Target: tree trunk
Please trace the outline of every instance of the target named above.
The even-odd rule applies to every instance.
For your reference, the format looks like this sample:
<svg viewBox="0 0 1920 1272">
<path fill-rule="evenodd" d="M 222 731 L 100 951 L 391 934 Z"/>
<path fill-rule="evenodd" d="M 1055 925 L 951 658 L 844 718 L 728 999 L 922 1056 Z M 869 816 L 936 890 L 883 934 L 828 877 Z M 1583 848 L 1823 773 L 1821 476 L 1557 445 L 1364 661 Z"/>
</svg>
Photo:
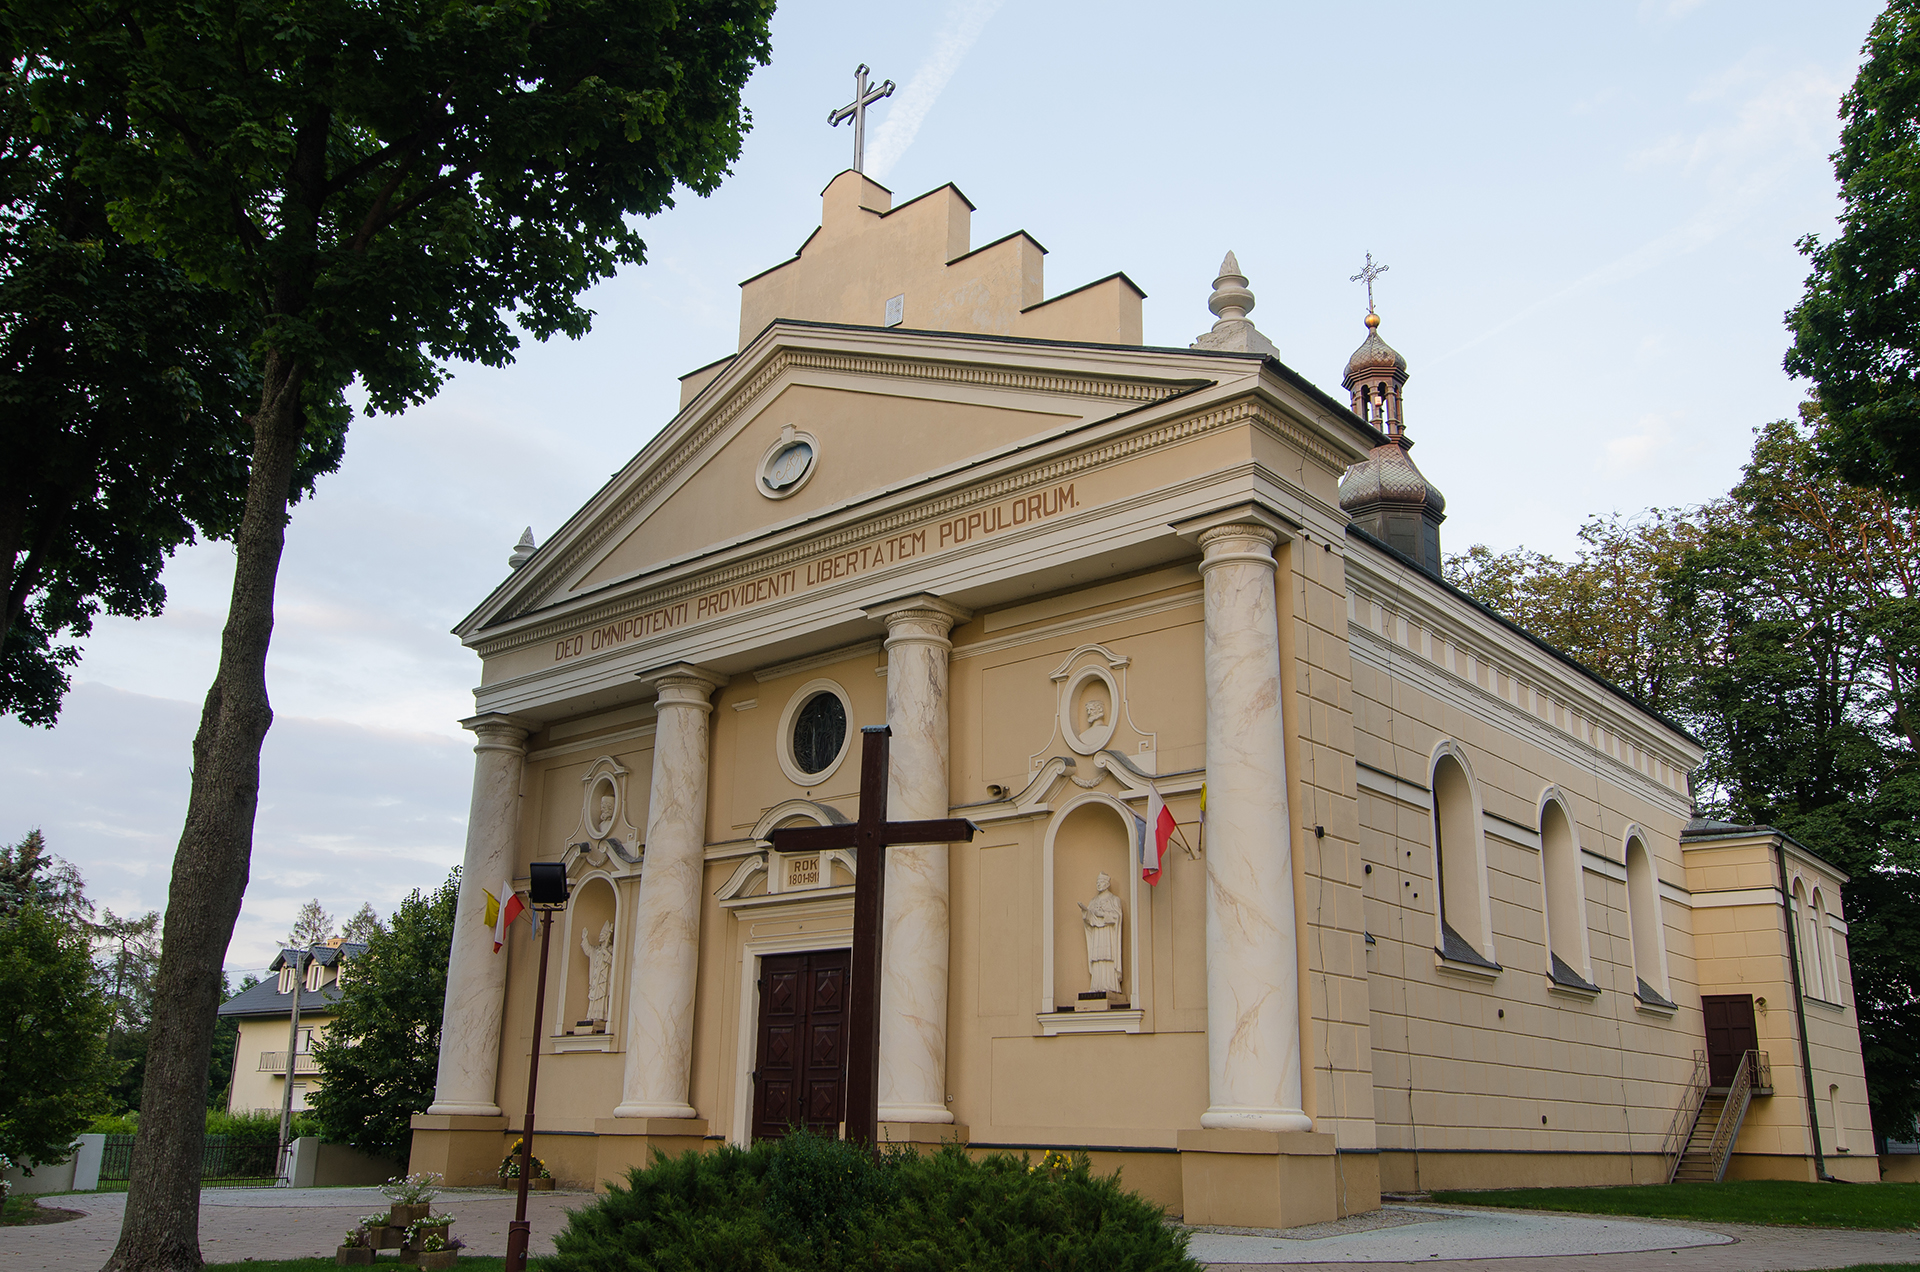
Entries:
<svg viewBox="0 0 1920 1272">
<path fill-rule="evenodd" d="M 268 355 L 243 519 L 235 542 L 236 567 L 218 671 L 206 699 L 194 746 L 189 808 L 174 862 L 155 987 L 149 1052 L 123 1226 L 104 1272 L 197 1272 L 203 1266 L 198 1237 L 199 1181 L 204 1144 L 208 1073 L 225 957 L 248 878 L 262 744 L 272 719 L 265 674 L 290 490 L 305 421 L 301 401 L 303 370 L 294 360 L 276 352 Z"/>
</svg>

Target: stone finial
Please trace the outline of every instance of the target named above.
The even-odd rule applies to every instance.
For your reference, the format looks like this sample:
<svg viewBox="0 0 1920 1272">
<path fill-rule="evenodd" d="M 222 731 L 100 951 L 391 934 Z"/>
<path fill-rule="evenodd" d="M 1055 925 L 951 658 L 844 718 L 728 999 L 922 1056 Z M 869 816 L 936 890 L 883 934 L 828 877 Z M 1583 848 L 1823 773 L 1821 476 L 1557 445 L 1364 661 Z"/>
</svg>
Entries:
<svg viewBox="0 0 1920 1272">
<path fill-rule="evenodd" d="M 529 525 L 509 554 L 508 563 L 511 569 L 518 570 L 534 555 L 537 547 Z"/>
<path fill-rule="evenodd" d="M 1191 347 L 1207 350 L 1256 353 L 1278 357 L 1278 350 L 1254 326 L 1246 316 L 1256 303 L 1233 252 L 1228 251 L 1223 259 L 1208 302 L 1209 309 L 1218 319 L 1210 331 L 1200 336 Z"/>
</svg>

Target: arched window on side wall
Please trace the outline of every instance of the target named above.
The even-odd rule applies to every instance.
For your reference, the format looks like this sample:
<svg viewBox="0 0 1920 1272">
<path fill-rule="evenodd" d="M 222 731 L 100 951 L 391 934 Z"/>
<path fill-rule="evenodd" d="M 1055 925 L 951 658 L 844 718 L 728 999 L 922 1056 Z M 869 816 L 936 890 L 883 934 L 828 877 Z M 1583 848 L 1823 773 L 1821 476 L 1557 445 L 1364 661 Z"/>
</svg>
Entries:
<svg viewBox="0 0 1920 1272">
<path fill-rule="evenodd" d="M 1829 913 L 1824 890 L 1816 886 L 1812 898 L 1812 915 L 1818 951 L 1822 969 L 1825 1001 L 1837 1004 L 1841 1002 L 1839 969 L 1833 930 L 1829 922 Z"/>
<path fill-rule="evenodd" d="M 1445 743 L 1435 759 L 1432 776 L 1435 871 L 1439 895 L 1439 930 L 1436 946 L 1444 957 L 1497 970 L 1493 947 L 1479 812 L 1470 773 L 1456 749 Z"/>
<path fill-rule="evenodd" d="M 1628 837 L 1625 855 L 1627 872 L 1628 915 L 1638 994 L 1642 1001 L 1658 1006 L 1672 1007 L 1667 975 L 1657 879 L 1651 855 L 1638 833 Z"/>
<path fill-rule="evenodd" d="M 1543 884 L 1549 954 L 1548 975 L 1557 987 L 1598 993 L 1598 986 L 1593 983 L 1580 852 L 1569 813 L 1558 795 L 1550 792 L 1543 802 L 1540 820 Z"/>
</svg>

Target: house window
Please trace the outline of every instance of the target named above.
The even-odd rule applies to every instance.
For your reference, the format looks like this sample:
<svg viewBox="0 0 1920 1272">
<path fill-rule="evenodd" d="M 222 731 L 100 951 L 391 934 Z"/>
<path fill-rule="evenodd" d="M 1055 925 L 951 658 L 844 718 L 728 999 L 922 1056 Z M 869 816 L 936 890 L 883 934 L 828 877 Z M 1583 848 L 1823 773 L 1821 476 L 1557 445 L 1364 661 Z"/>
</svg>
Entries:
<svg viewBox="0 0 1920 1272">
<path fill-rule="evenodd" d="M 1668 986 L 1657 878 L 1650 853 L 1641 837 L 1635 833 L 1628 838 L 1625 855 L 1627 872 L 1628 919 L 1638 994 L 1642 1001 L 1661 1007 L 1673 1007 Z"/>
<path fill-rule="evenodd" d="M 1485 880 L 1484 847 L 1480 831 L 1480 819 L 1471 778 L 1462 757 L 1452 745 L 1446 743 L 1435 761 L 1432 776 L 1435 871 L 1439 896 L 1439 931 L 1436 946 L 1444 958 L 1496 969 Z"/>
<path fill-rule="evenodd" d="M 1577 990 L 1597 990 L 1592 981 L 1580 851 L 1566 807 L 1557 796 L 1549 796 L 1543 805 L 1540 822 L 1544 900 L 1550 954 L 1548 972 L 1554 985 Z"/>
<path fill-rule="evenodd" d="M 325 984 L 326 968 L 316 960 L 311 962 L 307 970 L 306 981 L 306 989 L 310 992 L 317 992 Z"/>
<path fill-rule="evenodd" d="M 292 992 L 295 982 L 296 972 L 294 967 L 290 964 L 284 964 L 279 971 L 278 994 L 288 994 Z"/>
</svg>

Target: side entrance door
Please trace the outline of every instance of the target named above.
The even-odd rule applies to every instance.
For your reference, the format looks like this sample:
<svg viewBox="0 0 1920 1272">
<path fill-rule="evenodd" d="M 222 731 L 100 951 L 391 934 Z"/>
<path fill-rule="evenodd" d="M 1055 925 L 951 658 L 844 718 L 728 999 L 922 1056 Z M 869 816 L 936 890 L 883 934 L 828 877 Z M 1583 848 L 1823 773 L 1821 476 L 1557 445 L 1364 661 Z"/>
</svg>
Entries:
<svg viewBox="0 0 1920 1272">
<path fill-rule="evenodd" d="M 762 959 L 752 1122 L 752 1138 L 778 1138 L 797 1123 L 833 1136 L 844 1118 L 847 991 L 851 950 L 842 949 L 769 956 Z"/>
<path fill-rule="evenodd" d="M 1717 1087 L 1731 1085 L 1743 1052 L 1757 1048 L 1757 1033 L 1752 995 L 1702 995 L 1710 1084 Z"/>
</svg>

